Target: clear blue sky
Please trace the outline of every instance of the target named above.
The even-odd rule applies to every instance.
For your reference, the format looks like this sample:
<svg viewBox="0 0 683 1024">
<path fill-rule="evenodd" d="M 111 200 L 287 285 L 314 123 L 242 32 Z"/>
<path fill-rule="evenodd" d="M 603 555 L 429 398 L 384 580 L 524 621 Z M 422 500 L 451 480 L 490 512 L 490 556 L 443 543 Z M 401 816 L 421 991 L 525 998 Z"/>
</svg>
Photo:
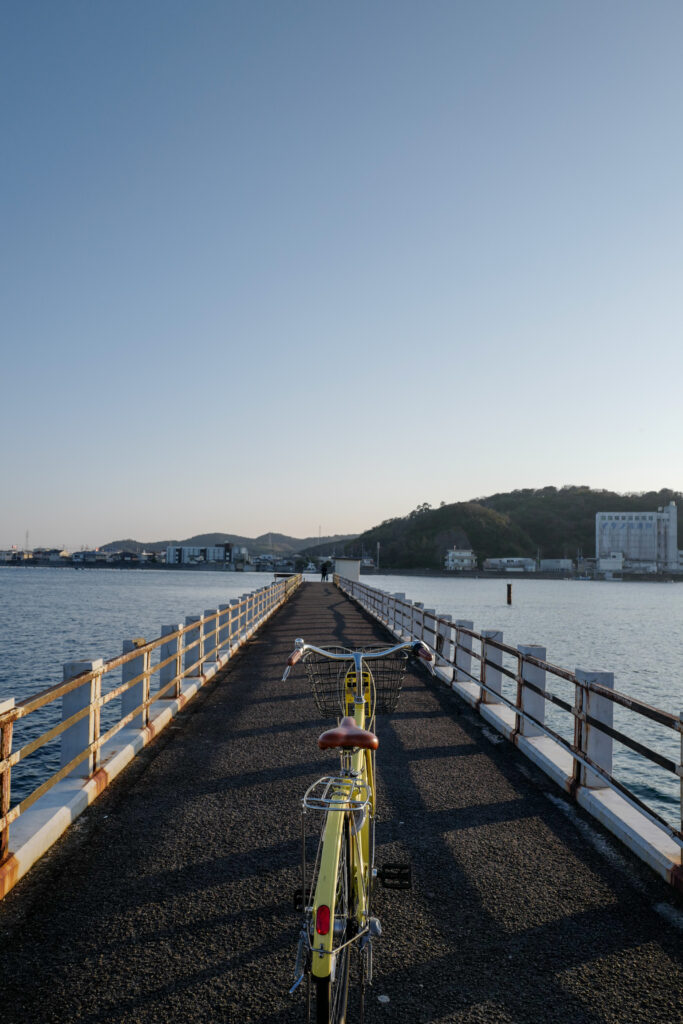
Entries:
<svg viewBox="0 0 683 1024">
<path fill-rule="evenodd" d="M 623 491 L 682 486 L 683 436 L 683 4 L 678 0 L 469 0 L 352 0 L 348 2 L 136 0 L 22 1 L 0 5 L 0 84 L 3 154 L 0 162 L 3 492 L 0 508 L 0 547 L 14 543 L 82 545 L 131 536 L 144 541 L 221 530 L 253 536 L 272 529 L 300 536 L 358 531 L 423 502 L 455 501 L 518 487 L 581 483 Z"/>
</svg>

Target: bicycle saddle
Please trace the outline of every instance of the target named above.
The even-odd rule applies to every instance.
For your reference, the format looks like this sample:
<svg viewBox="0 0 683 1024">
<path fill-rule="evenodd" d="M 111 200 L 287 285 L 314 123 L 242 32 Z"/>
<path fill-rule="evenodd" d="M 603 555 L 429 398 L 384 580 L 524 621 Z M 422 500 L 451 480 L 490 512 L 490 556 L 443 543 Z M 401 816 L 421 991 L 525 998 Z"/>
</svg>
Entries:
<svg viewBox="0 0 683 1024">
<path fill-rule="evenodd" d="M 343 718 L 338 726 L 321 734 L 318 739 L 319 749 L 344 748 L 378 749 L 379 741 L 375 734 L 357 727 L 353 718 L 348 716 Z"/>
</svg>

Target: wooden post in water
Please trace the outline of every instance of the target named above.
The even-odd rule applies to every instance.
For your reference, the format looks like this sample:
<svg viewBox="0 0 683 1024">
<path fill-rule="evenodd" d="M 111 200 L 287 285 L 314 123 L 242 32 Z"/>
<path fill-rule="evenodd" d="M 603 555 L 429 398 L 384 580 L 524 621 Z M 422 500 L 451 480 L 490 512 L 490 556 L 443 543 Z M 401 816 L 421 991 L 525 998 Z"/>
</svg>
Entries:
<svg viewBox="0 0 683 1024">
<path fill-rule="evenodd" d="M 507 604 L 510 605 L 512 604 L 512 584 L 508 582 L 507 587 Z"/>
</svg>

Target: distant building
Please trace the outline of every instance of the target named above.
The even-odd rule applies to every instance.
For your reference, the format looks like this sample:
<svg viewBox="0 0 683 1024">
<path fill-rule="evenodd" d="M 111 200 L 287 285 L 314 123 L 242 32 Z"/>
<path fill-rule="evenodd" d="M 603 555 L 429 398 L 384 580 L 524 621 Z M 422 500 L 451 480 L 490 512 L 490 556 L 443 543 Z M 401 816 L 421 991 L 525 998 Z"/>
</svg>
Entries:
<svg viewBox="0 0 683 1024">
<path fill-rule="evenodd" d="M 477 559 L 472 549 L 460 549 L 454 548 L 446 551 L 444 559 L 444 569 L 451 571 L 462 571 L 477 569 Z"/>
<path fill-rule="evenodd" d="M 619 552 L 612 552 L 608 557 L 596 559 L 596 574 L 607 579 L 611 579 L 615 578 L 615 573 L 619 574 L 623 574 L 624 564 L 623 555 Z"/>
<path fill-rule="evenodd" d="M 34 560 L 54 564 L 60 564 L 71 558 L 69 551 L 57 549 L 37 548 L 33 550 L 33 556 Z"/>
<path fill-rule="evenodd" d="M 599 562 L 617 553 L 623 556 L 623 572 L 655 573 L 660 572 L 677 572 L 679 568 L 679 559 L 677 529 L 677 505 L 672 501 L 665 507 L 661 507 L 655 512 L 601 512 L 596 514 L 596 558 Z"/>
<path fill-rule="evenodd" d="M 166 561 L 167 565 L 178 564 L 188 565 L 209 562 L 215 563 L 220 562 L 232 562 L 232 544 L 226 543 L 221 545 L 203 547 L 197 546 L 169 545 L 166 549 Z"/>
<path fill-rule="evenodd" d="M 111 556 L 109 552 L 93 549 L 95 550 L 82 550 L 73 553 L 72 558 L 73 563 L 81 565 L 86 564 L 90 565 L 101 564 L 105 564 L 111 560 Z"/>
<path fill-rule="evenodd" d="M 499 558 L 489 558 L 484 561 L 483 568 L 486 571 L 523 572 L 531 573 L 536 571 L 536 562 L 534 558 L 520 557 L 503 557 Z"/>
<path fill-rule="evenodd" d="M 542 572 L 572 572 L 574 567 L 573 563 L 571 559 L 561 558 L 562 559 L 555 558 L 557 559 L 540 559 L 539 570 Z"/>
</svg>

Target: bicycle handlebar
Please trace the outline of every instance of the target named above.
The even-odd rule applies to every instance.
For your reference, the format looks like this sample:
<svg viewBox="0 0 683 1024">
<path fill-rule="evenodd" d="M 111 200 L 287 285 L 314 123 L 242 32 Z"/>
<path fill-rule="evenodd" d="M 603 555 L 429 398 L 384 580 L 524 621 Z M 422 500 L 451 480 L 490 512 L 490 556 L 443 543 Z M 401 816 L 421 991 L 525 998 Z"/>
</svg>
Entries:
<svg viewBox="0 0 683 1024">
<path fill-rule="evenodd" d="M 421 641 L 413 641 L 403 642 L 385 649 L 371 651 L 351 652 L 333 652 L 306 643 L 301 639 L 297 639 L 295 649 L 288 659 L 287 668 L 283 676 L 283 681 L 288 677 L 290 669 L 301 659 L 306 652 L 311 651 L 331 660 L 348 661 L 354 661 L 356 653 L 360 653 L 363 660 L 372 660 L 385 657 L 403 650 L 410 650 L 413 655 L 426 662 L 432 661 L 433 657 L 426 645 Z"/>
</svg>

